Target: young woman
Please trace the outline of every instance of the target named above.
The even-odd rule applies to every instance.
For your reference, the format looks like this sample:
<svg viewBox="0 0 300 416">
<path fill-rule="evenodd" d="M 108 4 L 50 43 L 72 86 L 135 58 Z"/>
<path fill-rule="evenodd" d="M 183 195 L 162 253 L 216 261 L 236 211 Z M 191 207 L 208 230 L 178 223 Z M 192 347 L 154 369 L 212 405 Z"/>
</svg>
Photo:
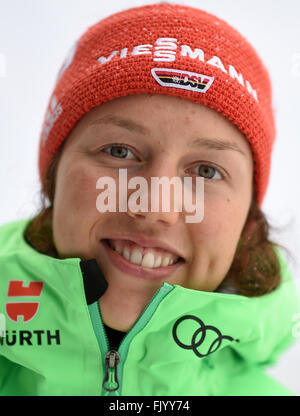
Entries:
<svg viewBox="0 0 300 416">
<path fill-rule="evenodd" d="M 269 225 L 261 209 L 269 180 L 271 155 L 275 134 L 269 76 L 255 50 L 237 31 L 215 16 L 191 7 L 163 3 L 123 11 L 101 21 L 88 29 L 74 45 L 58 74 L 56 86 L 51 96 L 40 138 L 39 167 L 43 196 L 43 209 L 34 217 L 2 226 L 0 230 L 1 313 L 6 315 L 6 332 L 0 343 L 0 394 L 5 395 L 288 395 L 294 394 L 264 372 L 293 341 L 293 317 L 300 311 L 297 291 L 279 246 L 268 240 Z M 178 184 L 158 191 L 159 209 L 154 209 L 152 181 L 161 177 Z M 196 201 L 194 208 L 201 216 L 192 216 L 187 203 Z M 161 209 L 165 201 L 171 202 L 169 209 Z"/>
</svg>

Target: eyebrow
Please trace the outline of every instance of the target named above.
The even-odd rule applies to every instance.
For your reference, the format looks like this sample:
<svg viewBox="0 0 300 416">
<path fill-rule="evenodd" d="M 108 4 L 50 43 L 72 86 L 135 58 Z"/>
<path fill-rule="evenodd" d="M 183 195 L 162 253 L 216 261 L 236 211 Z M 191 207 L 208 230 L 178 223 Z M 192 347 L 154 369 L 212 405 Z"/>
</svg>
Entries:
<svg viewBox="0 0 300 416">
<path fill-rule="evenodd" d="M 130 119 L 126 119 L 113 115 L 109 114 L 95 120 L 89 124 L 90 126 L 102 124 L 110 124 L 115 125 L 119 127 L 127 129 L 129 131 L 138 133 L 144 135 L 150 134 L 150 130 L 144 126 L 135 122 Z M 217 150 L 229 150 L 238 152 L 244 156 L 247 156 L 245 152 L 235 143 L 219 138 L 209 138 L 201 137 L 196 139 L 189 144 L 189 147 L 203 147 L 208 149 Z"/>
<path fill-rule="evenodd" d="M 196 146 L 204 147 L 209 149 L 218 150 L 230 150 L 238 152 L 244 156 L 246 156 L 246 154 L 237 144 L 233 142 L 225 141 L 223 139 L 217 138 L 197 138 L 189 145 L 192 147 L 198 147 Z"/>
<path fill-rule="evenodd" d="M 102 117 L 97 119 L 89 124 L 91 126 L 101 124 L 112 124 L 126 129 L 130 131 L 136 132 L 144 135 L 149 134 L 150 134 L 150 130 L 143 126 L 129 119 L 125 119 L 118 117 L 114 115 L 106 115 Z"/>
</svg>

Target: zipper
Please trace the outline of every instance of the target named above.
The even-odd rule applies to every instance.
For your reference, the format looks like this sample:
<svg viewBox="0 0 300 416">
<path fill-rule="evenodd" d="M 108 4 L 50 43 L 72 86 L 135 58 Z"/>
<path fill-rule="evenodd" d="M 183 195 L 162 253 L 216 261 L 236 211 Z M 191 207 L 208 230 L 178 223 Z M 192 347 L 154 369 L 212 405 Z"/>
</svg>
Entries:
<svg viewBox="0 0 300 416">
<path fill-rule="evenodd" d="M 174 287 L 165 282 L 155 293 L 133 326 L 123 338 L 119 346 L 118 351 L 110 349 L 110 345 L 104 327 L 98 300 L 89 306 L 90 315 L 99 346 L 100 347 L 101 357 L 104 357 L 103 363 L 104 373 L 102 384 L 102 391 L 101 395 L 106 396 L 108 395 L 113 396 L 120 395 L 122 387 L 123 371 L 123 367 L 126 360 L 131 340 L 135 337 L 135 335 L 143 329 L 149 321 L 160 303 L 163 299 Z"/>
<path fill-rule="evenodd" d="M 116 391 L 119 389 L 120 385 L 118 378 L 118 376 L 117 367 L 120 361 L 120 356 L 118 352 L 114 350 L 109 350 L 105 356 L 105 375 L 102 386 L 105 391 L 112 392 Z"/>
</svg>

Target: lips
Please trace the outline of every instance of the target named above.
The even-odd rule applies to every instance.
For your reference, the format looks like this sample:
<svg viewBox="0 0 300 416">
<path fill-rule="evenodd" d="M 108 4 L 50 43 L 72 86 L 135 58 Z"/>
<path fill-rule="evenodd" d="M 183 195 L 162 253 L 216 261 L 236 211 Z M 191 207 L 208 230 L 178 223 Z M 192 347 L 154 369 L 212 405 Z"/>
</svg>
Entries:
<svg viewBox="0 0 300 416">
<path fill-rule="evenodd" d="M 179 257 L 167 251 L 160 248 L 156 248 L 142 247 L 128 240 L 106 240 L 109 246 L 132 263 L 140 265 L 143 267 L 151 268 L 164 267 L 171 265 L 175 263 L 179 260 Z"/>
<path fill-rule="evenodd" d="M 141 265 L 133 263 L 124 257 L 111 247 L 109 241 L 110 239 L 102 239 L 100 242 L 104 248 L 108 257 L 114 266 L 121 271 L 128 275 L 134 276 L 143 279 L 147 280 L 160 281 L 165 278 L 168 278 L 178 269 L 183 266 L 184 262 L 183 258 L 180 257 L 178 261 L 173 264 L 167 266 L 161 267 L 144 267 Z M 139 247 L 142 249 L 143 247 Z"/>
<path fill-rule="evenodd" d="M 157 250 L 161 249 L 169 254 L 172 258 L 176 256 L 184 260 L 184 256 L 182 252 L 181 252 L 176 248 L 161 240 L 149 238 L 146 236 L 139 234 L 130 234 L 122 233 L 122 235 L 113 235 L 101 238 L 104 240 L 125 240 L 130 243 L 134 243 L 141 248 L 152 248 Z"/>
</svg>

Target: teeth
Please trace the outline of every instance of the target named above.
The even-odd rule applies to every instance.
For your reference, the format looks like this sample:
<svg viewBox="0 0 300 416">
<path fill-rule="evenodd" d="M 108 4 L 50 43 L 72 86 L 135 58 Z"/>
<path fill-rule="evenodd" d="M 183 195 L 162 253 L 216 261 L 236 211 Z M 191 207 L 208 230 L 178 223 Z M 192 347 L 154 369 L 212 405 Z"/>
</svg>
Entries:
<svg viewBox="0 0 300 416">
<path fill-rule="evenodd" d="M 115 249 L 118 253 L 122 255 L 122 248 L 118 242 L 115 247 Z"/>
<path fill-rule="evenodd" d="M 156 259 L 154 266 L 155 267 L 160 267 L 161 266 L 162 258 L 161 256 L 158 256 Z"/>
<path fill-rule="evenodd" d="M 155 256 L 153 252 L 149 251 L 143 256 L 142 251 L 135 247 L 130 249 L 128 246 L 124 245 L 119 241 L 109 240 L 110 246 L 121 255 L 131 262 L 135 264 L 140 265 L 143 267 L 149 268 L 166 267 L 175 263 L 179 259 L 172 256 L 168 255 L 163 257 L 157 253 Z"/>
<path fill-rule="evenodd" d="M 123 251 L 123 255 L 122 252 L 120 254 L 124 256 L 127 260 L 130 260 L 130 251 L 126 246 Z"/>
<path fill-rule="evenodd" d="M 143 257 L 140 251 L 136 249 L 134 249 L 131 254 L 130 259 L 131 262 L 135 264 L 141 265 Z"/>
<path fill-rule="evenodd" d="M 153 253 L 150 252 L 145 255 L 144 256 L 142 260 L 141 266 L 151 268 L 153 268 L 155 263 L 155 258 L 153 254 Z"/>
<path fill-rule="evenodd" d="M 164 258 L 162 263 L 162 267 L 168 266 L 171 260 L 171 258 L 169 257 L 165 257 L 167 258 Z"/>
</svg>

